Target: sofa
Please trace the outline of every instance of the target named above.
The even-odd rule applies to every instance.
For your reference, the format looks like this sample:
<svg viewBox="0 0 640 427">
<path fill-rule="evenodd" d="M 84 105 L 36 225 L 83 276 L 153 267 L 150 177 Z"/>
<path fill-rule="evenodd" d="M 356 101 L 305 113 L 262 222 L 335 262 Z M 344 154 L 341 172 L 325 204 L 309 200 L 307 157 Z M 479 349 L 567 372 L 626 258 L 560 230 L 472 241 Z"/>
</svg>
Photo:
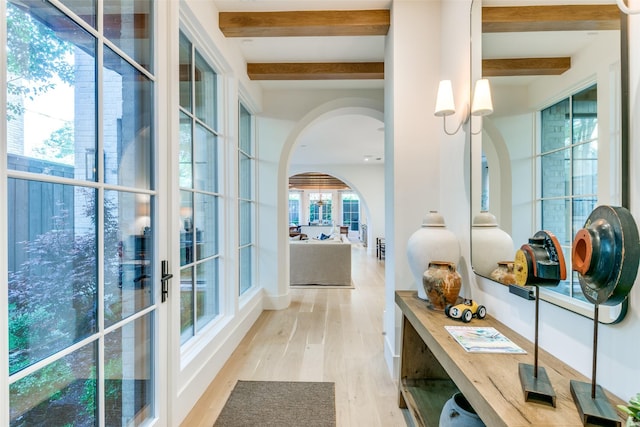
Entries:
<svg viewBox="0 0 640 427">
<path fill-rule="evenodd" d="M 325 240 L 312 239 L 304 240 L 290 240 L 290 285 L 336 285 L 347 286 L 351 285 L 351 244 L 346 236 L 341 235 Z"/>
</svg>

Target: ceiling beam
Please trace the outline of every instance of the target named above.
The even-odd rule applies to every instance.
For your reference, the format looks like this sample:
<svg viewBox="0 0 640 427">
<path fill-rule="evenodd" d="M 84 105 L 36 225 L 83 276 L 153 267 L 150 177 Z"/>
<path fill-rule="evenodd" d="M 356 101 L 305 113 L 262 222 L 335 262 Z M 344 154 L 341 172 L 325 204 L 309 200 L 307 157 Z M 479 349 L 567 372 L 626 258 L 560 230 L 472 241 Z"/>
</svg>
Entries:
<svg viewBox="0 0 640 427">
<path fill-rule="evenodd" d="M 248 75 L 251 80 L 315 80 L 384 79 L 384 62 L 359 62 L 343 63 L 339 63 L 251 63 L 247 64 L 247 71 Z"/>
<path fill-rule="evenodd" d="M 386 35 L 390 25 L 390 10 L 332 10 L 328 11 L 296 11 L 274 12 L 219 12 L 219 28 L 226 37 L 276 37 L 299 36 L 303 37 L 312 36 L 363 36 Z"/>
<path fill-rule="evenodd" d="M 513 76 L 548 75 L 559 75 L 568 70 L 571 66 L 571 57 L 559 57 L 555 58 L 525 58 L 503 59 L 482 59 L 482 73 L 483 77 Z"/>
<path fill-rule="evenodd" d="M 320 173 L 305 173 L 299 174 L 289 177 L 289 189 L 310 190 L 342 189 L 349 189 L 349 186 L 339 179 L 331 175 Z"/>
<path fill-rule="evenodd" d="M 501 32 L 561 31 L 582 31 L 615 30 L 620 28 L 620 11 L 616 4 L 605 4 L 603 5 L 571 5 L 537 6 L 491 7 L 482 7 L 482 31 L 486 33 Z"/>
</svg>

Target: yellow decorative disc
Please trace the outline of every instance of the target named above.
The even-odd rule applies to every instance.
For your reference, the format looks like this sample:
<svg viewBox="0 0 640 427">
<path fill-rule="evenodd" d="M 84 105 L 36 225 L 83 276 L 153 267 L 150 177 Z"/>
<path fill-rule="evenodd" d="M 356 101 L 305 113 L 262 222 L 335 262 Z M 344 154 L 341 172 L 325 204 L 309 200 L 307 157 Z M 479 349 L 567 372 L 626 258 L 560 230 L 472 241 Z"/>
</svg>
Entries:
<svg viewBox="0 0 640 427">
<path fill-rule="evenodd" d="M 515 281 L 517 285 L 523 286 L 527 284 L 528 276 L 528 265 L 525 253 L 521 250 L 517 250 L 515 256 L 514 265 Z"/>
</svg>

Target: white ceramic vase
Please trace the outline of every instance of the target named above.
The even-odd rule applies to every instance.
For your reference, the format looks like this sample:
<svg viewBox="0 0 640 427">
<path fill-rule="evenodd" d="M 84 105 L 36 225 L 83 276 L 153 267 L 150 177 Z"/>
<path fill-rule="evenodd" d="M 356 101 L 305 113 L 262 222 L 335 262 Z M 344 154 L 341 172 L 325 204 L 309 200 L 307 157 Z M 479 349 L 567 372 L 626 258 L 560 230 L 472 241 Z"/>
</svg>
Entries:
<svg viewBox="0 0 640 427">
<path fill-rule="evenodd" d="M 407 257 L 411 272 L 414 277 L 418 292 L 418 297 L 424 300 L 428 300 L 423 283 L 423 274 L 428 268 L 431 261 L 443 261 L 458 264 L 460 256 L 460 249 L 458 240 L 454 233 L 446 228 L 444 218 L 435 211 L 431 211 L 423 218 L 423 222 L 420 228 L 411 235 L 407 243 Z"/>
<path fill-rule="evenodd" d="M 485 425 L 466 399 L 461 393 L 456 393 L 453 397 L 446 402 L 442 410 L 439 421 L 439 427 L 484 427 Z"/>
<path fill-rule="evenodd" d="M 480 275 L 491 279 L 492 272 L 498 267 L 498 262 L 512 261 L 515 257 L 515 251 L 512 237 L 498 226 L 495 216 L 488 212 L 484 211 L 474 217 L 472 227 L 472 234 L 471 238 L 472 246 L 472 265 L 475 272 Z"/>
</svg>

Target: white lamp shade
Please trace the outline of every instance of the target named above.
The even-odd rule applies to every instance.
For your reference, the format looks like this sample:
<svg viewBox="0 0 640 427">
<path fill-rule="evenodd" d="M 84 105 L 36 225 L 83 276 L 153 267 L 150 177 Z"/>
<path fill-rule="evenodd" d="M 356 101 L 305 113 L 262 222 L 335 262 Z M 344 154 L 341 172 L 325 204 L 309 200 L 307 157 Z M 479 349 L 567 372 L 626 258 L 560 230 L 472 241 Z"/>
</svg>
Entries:
<svg viewBox="0 0 640 427">
<path fill-rule="evenodd" d="M 434 115 L 439 117 L 451 115 L 455 113 L 455 106 L 453 96 L 452 85 L 450 80 L 440 80 L 438 91 L 435 110 Z"/>
<path fill-rule="evenodd" d="M 489 82 L 487 79 L 481 79 L 476 82 L 475 87 L 471 111 L 472 115 L 477 116 L 482 116 L 487 115 L 493 113 L 493 107 Z"/>
</svg>

